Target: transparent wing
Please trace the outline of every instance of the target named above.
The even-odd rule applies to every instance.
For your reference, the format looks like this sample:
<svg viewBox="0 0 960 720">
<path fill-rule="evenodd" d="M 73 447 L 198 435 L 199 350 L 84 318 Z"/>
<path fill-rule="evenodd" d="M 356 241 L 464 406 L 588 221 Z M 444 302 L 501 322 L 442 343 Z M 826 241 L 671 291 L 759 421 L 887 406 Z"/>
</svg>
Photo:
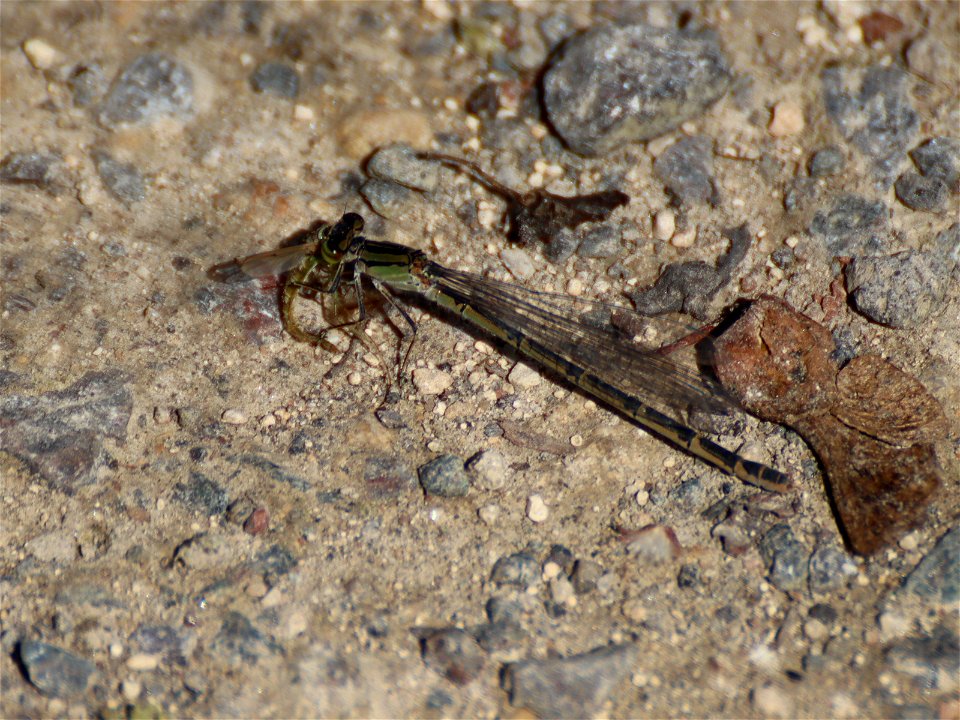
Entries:
<svg viewBox="0 0 960 720">
<path fill-rule="evenodd" d="M 648 320 L 629 308 L 560 294 L 535 291 L 523 287 L 444 267 L 433 263 L 429 271 L 439 289 L 500 324 L 520 330 L 526 337 L 602 379 L 623 392 L 656 406 L 687 409 L 693 407 L 717 413 L 729 410 L 732 404 L 720 387 L 697 370 L 680 364 L 670 356 L 636 344 L 612 323 L 616 315 L 639 320 Z M 666 335 L 662 339 L 664 344 L 677 339 Z"/>
<path fill-rule="evenodd" d="M 304 256 L 315 252 L 317 248 L 317 242 L 295 245 L 239 258 L 211 267 L 207 273 L 209 278 L 222 282 L 238 282 L 251 278 L 258 278 L 281 275 L 291 270 L 299 265 Z"/>
</svg>

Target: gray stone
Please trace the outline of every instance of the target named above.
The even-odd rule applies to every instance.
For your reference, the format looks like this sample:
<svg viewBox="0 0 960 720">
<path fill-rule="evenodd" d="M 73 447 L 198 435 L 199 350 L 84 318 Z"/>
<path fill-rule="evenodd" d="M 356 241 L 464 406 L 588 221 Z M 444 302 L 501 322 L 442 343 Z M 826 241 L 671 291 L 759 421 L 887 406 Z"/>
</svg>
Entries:
<svg viewBox="0 0 960 720">
<path fill-rule="evenodd" d="M 148 122 L 158 117 L 172 115 L 185 115 L 191 110 L 193 102 L 193 80 L 189 70 L 161 53 L 148 53 L 137 58 L 126 67 L 114 83 L 100 110 L 99 117 L 101 122 L 107 125 Z"/>
<path fill-rule="evenodd" d="M 299 95 L 300 83 L 299 77 L 295 69 L 283 63 L 273 62 L 266 62 L 260 64 L 250 76 L 251 87 L 257 92 L 290 99 L 295 99 Z"/>
<path fill-rule="evenodd" d="M 950 282 L 951 266 L 949 258 L 938 252 L 919 252 L 911 250 L 885 257 L 856 257 L 845 269 L 846 282 L 853 303 L 857 311 L 874 321 L 894 328 L 913 328 L 925 321 L 943 302 Z"/>
<path fill-rule="evenodd" d="M 908 576 L 902 585 L 906 591 L 935 601 L 947 607 L 954 607 L 960 598 L 960 528 L 954 528 L 943 536 L 934 547 Z"/>
<path fill-rule="evenodd" d="M 562 658 L 543 660 L 529 660 L 509 665 L 505 678 L 510 690 L 510 702 L 513 707 L 530 709 L 539 717 L 588 717 L 598 712 L 618 684 L 631 675 L 639 654 L 638 648 L 634 645 L 623 644 L 599 648 L 583 654 Z"/>
<path fill-rule="evenodd" d="M 439 181 L 439 164 L 436 162 L 419 159 L 413 149 L 406 145 L 400 144 L 394 144 L 377 150 L 367 163 L 367 170 L 372 176 L 418 190 L 430 192 L 437 188 Z"/>
<path fill-rule="evenodd" d="M 683 204 L 716 203 L 717 195 L 712 176 L 713 172 L 712 140 L 704 136 L 684 137 L 662 152 L 654 162 L 654 174 L 666 185 L 668 192 Z"/>
<path fill-rule="evenodd" d="M 790 527 L 783 522 L 772 527 L 760 542 L 759 549 L 768 566 L 770 580 L 778 588 L 784 591 L 800 590 L 807 584 L 810 553 L 795 537 Z"/>
<path fill-rule="evenodd" d="M 627 142 L 648 140 L 676 128 L 684 121 L 700 114 L 726 92 L 731 76 L 726 58 L 712 37 L 678 32 L 641 24 L 599 26 L 568 39 L 544 76 L 544 102 L 550 121 L 570 148 L 581 155 L 602 155 Z"/>
<path fill-rule="evenodd" d="M 470 485 L 468 476 L 462 459 L 453 455 L 443 455 L 427 463 L 418 469 L 420 484 L 428 495 L 444 497 L 462 497 L 468 493 Z"/>
<path fill-rule="evenodd" d="M 911 171 L 903 174 L 898 178 L 895 184 L 896 197 L 905 205 L 913 210 L 935 212 L 942 211 L 945 207 L 948 194 L 946 183 L 940 178 L 933 176 L 923 176 Z"/>
<path fill-rule="evenodd" d="M 53 645 L 36 641 L 23 641 L 19 649 L 19 657 L 25 669 L 30 682 L 45 696 L 62 698 L 82 693 L 86 690 L 91 676 L 96 668 L 92 662 Z"/>
</svg>

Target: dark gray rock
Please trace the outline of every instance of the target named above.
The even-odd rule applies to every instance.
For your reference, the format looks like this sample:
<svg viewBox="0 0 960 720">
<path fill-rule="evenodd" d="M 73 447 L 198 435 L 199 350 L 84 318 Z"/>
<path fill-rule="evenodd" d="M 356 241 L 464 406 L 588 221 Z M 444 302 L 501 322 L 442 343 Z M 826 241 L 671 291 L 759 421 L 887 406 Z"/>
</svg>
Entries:
<svg viewBox="0 0 960 720">
<path fill-rule="evenodd" d="M 857 567 L 853 558 L 840 547 L 833 545 L 819 545 L 810 557 L 808 573 L 808 582 L 811 593 L 816 594 L 828 594 L 845 586 L 857 572 Z"/>
<path fill-rule="evenodd" d="M 56 175 L 55 171 L 61 160 L 60 156 L 54 153 L 28 152 L 16 152 L 6 155 L 0 164 L 0 181 L 15 184 L 30 184 L 40 186 L 48 186 L 54 182 Z"/>
<path fill-rule="evenodd" d="M 908 74 L 893 66 L 874 65 L 864 70 L 833 65 L 825 69 L 821 76 L 824 101 L 829 117 L 836 123 L 844 137 L 862 153 L 871 159 L 875 175 L 884 188 L 889 186 L 898 174 L 898 167 L 904 158 L 905 148 L 910 147 L 919 126 L 919 116 L 911 104 Z M 858 86 L 856 91 L 849 90 Z"/>
<path fill-rule="evenodd" d="M 415 490 L 417 486 L 417 476 L 409 466 L 398 457 L 377 456 L 364 459 L 363 478 L 365 492 L 371 499 L 394 499 Z"/>
<path fill-rule="evenodd" d="M 699 115 L 726 92 L 731 76 L 727 61 L 714 39 L 708 36 L 682 33 L 641 24 L 599 26 L 568 39 L 544 76 L 544 102 L 550 122 L 571 149 L 582 155 L 602 155 L 627 142 L 648 140 L 674 129 L 687 119 Z"/>
<path fill-rule="evenodd" d="M 191 112 L 193 101 L 193 79 L 189 71 L 182 65 L 160 53 L 148 53 L 137 58 L 123 70 L 113 85 L 100 109 L 99 120 L 109 126 L 121 123 L 137 123 L 148 122 L 162 116 L 181 116 Z"/>
<path fill-rule="evenodd" d="M 395 144 L 377 150 L 367 163 L 367 172 L 375 177 L 421 191 L 432 192 L 438 186 L 440 165 L 436 162 L 419 159 L 413 149 L 404 144 Z"/>
<path fill-rule="evenodd" d="M 220 657 L 216 658 L 235 668 L 244 667 L 255 664 L 262 659 L 282 653 L 282 649 L 275 641 L 254 627 L 250 620 L 239 612 L 229 611 L 225 615 L 220 629 L 210 645 L 210 653 Z"/>
<path fill-rule="evenodd" d="M 38 396 L 12 395 L 0 396 L 0 424 L 5 430 L 0 436 L 0 448 L 17 457 L 54 487 L 70 492 L 77 486 L 94 482 L 97 468 L 107 459 L 102 444 L 107 437 L 122 442 L 126 437 L 133 401 L 125 374 L 116 370 L 89 373 L 67 388 Z"/>
<path fill-rule="evenodd" d="M 834 146 L 829 146 L 814 153 L 809 162 L 808 167 L 809 173 L 812 178 L 818 178 L 831 176 L 837 174 L 843 170 L 846 162 L 845 158 L 841 150 Z"/>
<path fill-rule="evenodd" d="M 96 63 L 86 63 L 75 66 L 67 79 L 67 84 L 72 91 L 74 104 L 79 107 L 86 107 L 97 101 L 103 94 L 107 88 L 106 78 L 100 65 Z"/>
<path fill-rule="evenodd" d="M 525 552 L 521 552 L 499 558 L 495 564 L 491 574 L 491 581 L 501 585 L 513 585 L 528 588 L 540 580 L 540 568 L 536 558 Z"/>
<path fill-rule="evenodd" d="M 620 247 L 621 233 L 609 225 L 600 225 L 587 232 L 584 236 L 577 250 L 578 256 L 590 258 L 608 258 L 618 254 Z"/>
<path fill-rule="evenodd" d="M 810 553 L 795 537 L 790 527 L 783 522 L 772 527 L 760 542 L 759 549 L 768 566 L 770 580 L 778 588 L 784 591 L 793 591 L 800 590 L 807 584 Z"/>
<path fill-rule="evenodd" d="M 206 516 L 219 516 L 225 513 L 229 504 L 229 497 L 227 491 L 218 484 L 197 471 L 191 471 L 187 483 L 176 483 L 173 495 L 174 499 L 186 506 L 189 510 L 200 513 Z"/>
<path fill-rule="evenodd" d="M 654 162 L 654 175 L 666 185 L 669 193 L 681 204 L 697 204 L 708 203 L 717 204 L 717 195 L 712 176 L 713 171 L 712 140 L 704 136 L 683 137 L 662 152 Z"/>
<path fill-rule="evenodd" d="M 832 255 L 849 255 L 861 251 L 870 244 L 880 244 L 877 236 L 885 231 L 889 212 L 883 201 L 872 201 L 856 195 L 844 195 L 837 198 L 830 210 L 817 212 L 810 224 L 810 233 L 825 240 L 828 252 Z"/>
<path fill-rule="evenodd" d="M 895 328 L 914 328 L 926 320 L 943 303 L 951 278 L 952 264 L 949 257 L 939 252 L 906 251 L 895 255 L 880 257 L 858 256 L 845 269 L 846 284 L 856 310 L 873 321 Z"/>
<path fill-rule="evenodd" d="M 905 580 L 903 586 L 906 591 L 924 598 L 930 599 L 947 607 L 955 607 L 960 597 L 960 528 L 954 528 L 944 535 Z"/>
<path fill-rule="evenodd" d="M 938 212 L 945 209 L 948 192 L 946 183 L 940 178 L 933 176 L 925 176 L 911 171 L 903 174 L 898 178 L 895 184 L 896 197 L 905 205 L 913 210 L 933 212 Z"/>
<path fill-rule="evenodd" d="M 257 92 L 290 99 L 295 99 L 299 95 L 300 83 L 299 77 L 295 69 L 283 63 L 273 62 L 264 62 L 259 65 L 250 76 L 251 87 Z"/>
<path fill-rule="evenodd" d="M 935 137 L 922 144 L 909 153 L 911 157 L 921 174 L 927 177 L 939 178 L 947 185 L 951 192 L 959 192 L 958 182 L 960 178 L 960 140 L 949 137 Z"/>
<path fill-rule="evenodd" d="M 485 655 L 481 647 L 471 635 L 462 629 L 454 628 L 447 628 L 431 632 L 421 639 L 423 659 L 426 665 L 457 685 L 467 685 L 477 678 L 485 663 Z"/>
<path fill-rule="evenodd" d="M 670 312 L 685 312 L 698 317 L 704 317 L 711 298 L 729 281 L 733 271 L 744 259 L 753 240 L 745 226 L 724 232 L 731 242 L 729 251 L 713 267 L 699 260 L 668 265 L 652 287 L 640 289 L 628 294 L 638 313 L 654 316 Z"/>
<path fill-rule="evenodd" d="M 530 709 L 539 717 L 588 717 L 597 713 L 618 684 L 631 675 L 639 654 L 637 646 L 625 644 L 599 648 L 583 654 L 557 659 L 523 661 L 508 666 L 505 679 L 510 691 L 510 702 L 513 707 Z"/>
<path fill-rule="evenodd" d="M 420 484 L 428 495 L 444 497 L 462 497 L 468 493 L 470 485 L 468 476 L 462 459 L 453 455 L 443 455 L 427 463 L 418 469 Z"/>
<path fill-rule="evenodd" d="M 19 657 L 29 680 L 45 696 L 61 698 L 79 694 L 86 690 L 91 676 L 96 668 L 92 662 L 53 645 L 36 641 L 23 641 L 19 648 Z"/>
<path fill-rule="evenodd" d="M 413 191 L 395 182 L 374 178 L 364 183 L 360 189 L 360 192 L 376 213 L 388 219 L 399 219 L 408 213 L 411 203 L 414 199 Z"/>
<path fill-rule="evenodd" d="M 118 162 L 104 152 L 96 152 L 95 159 L 98 173 L 104 185 L 116 198 L 129 203 L 137 202 L 144 199 L 146 192 L 144 180 L 138 168 L 132 164 Z"/>
</svg>

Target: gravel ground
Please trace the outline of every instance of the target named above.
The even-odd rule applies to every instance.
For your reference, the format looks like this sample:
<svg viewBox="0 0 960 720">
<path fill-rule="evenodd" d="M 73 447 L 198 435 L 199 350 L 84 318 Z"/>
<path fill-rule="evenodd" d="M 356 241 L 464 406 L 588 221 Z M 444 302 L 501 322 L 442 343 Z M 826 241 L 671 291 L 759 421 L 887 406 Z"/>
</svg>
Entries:
<svg viewBox="0 0 960 720">
<path fill-rule="evenodd" d="M 441 3 L 2 3 L 1 287 L 1 715 L 5 717 L 478 717 L 959 717 L 960 371 L 958 16 L 956 3 Z M 745 416 L 713 423 L 719 443 L 790 475 L 795 489 L 783 495 L 757 491 L 678 451 L 422 302 L 407 306 L 418 333 L 404 364 L 406 321 L 385 303 L 369 299 L 370 321 L 358 337 L 335 331 L 324 349 L 296 342 L 281 330 L 277 279 L 218 284 L 206 275 L 212 265 L 287 244 L 349 210 L 365 215 L 368 235 L 416 246 L 447 266 L 661 314 L 661 333 L 713 321 L 741 297 L 780 297 L 830 331 L 839 360 L 878 354 L 921 382 L 943 409 L 947 425 L 931 445 L 941 480 L 922 524 L 867 559 L 845 546 L 815 457 L 795 432 Z M 631 197 L 599 220 L 555 228 L 447 166 L 418 162 L 403 148 L 372 162 L 375 150 L 395 143 L 470 159 L 519 194 L 538 187 L 560 196 L 618 190 Z M 303 323 L 321 322 L 316 304 L 298 303 Z"/>
</svg>

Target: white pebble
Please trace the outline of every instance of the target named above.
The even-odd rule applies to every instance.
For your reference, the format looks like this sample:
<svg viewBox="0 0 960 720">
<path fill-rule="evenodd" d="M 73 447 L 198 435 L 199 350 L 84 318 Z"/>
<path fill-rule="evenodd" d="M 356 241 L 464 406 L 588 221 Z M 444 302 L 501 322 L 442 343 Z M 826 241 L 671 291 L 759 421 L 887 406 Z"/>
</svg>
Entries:
<svg viewBox="0 0 960 720">
<path fill-rule="evenodd" d="M 29 61 L 36 69 L 41 70 L 49 69 L 60 62 L 62 58 L 62 54 L 56 49 L 45 41 L 38 38 L 32 38 L 25 41 L 22 46 L 23 51 Z"/>
<path fill-rule="evenodd" d="M 536 523 L 544 522 L 549 516 L 549 509 L 539 494 L 530 495 L 527 501 L 526 513 L 529 519 Z"/>
<path fill-rule="evenodd" d="M 496 450 L 485 450 L 470 460 L 467 464 L 467 470 L 474 476 L 473 485 L 478 489 L 484 491 L 495 491 L 500 489 L 504 486 L 507 474 L 508 464 L 503 454 Z"/>
<path fill-rule="evenodd" d="M 675 247 L 683 249 L 691 247 L 695 244 L 697 236 L 697 226 L 691 226 L 673 234 L 670 240 L 670 244 Z"/>
<path fill-rule="evenodd" d="M 517 363 L 507 376 L 510 383 L 522 389 L 529 389 L 535 387 L 541 383 L 542 379 L 541 374 L 535 369 L 524 363 Z"/>
<path fill-rule="evenodd" d="M 236 425 L 241 425 L 246 423 L 248 418 L 244 412 L 238 409 L 227 409 L 222 413 L 221 418 L 225 423 Z"/>
<path fill-rule="evenodd" d="M 675 213 L 669 209 L 663 209 L 656 213 L 654 221 L 654 236 L 657 240 L 664 241 L 668 240 L 672 238 L 676 229 L 676 220 Z"/>
<path fill-rule="evenodd" d="M 121 691 L 123 696 L 127 701 L 132 703 L 139 699 L 142 689 L 142 683 L 134 679 L 126 679 L 121 684 Z"/>
<path fill-rule="evenodd" d="M 424 395 L 437 395 L 443 392 L 452 386 L 453 382 L 453 378 L 450 373 L 434 368 L 416 368 L 413 373 L 413 382 L 419 392 Z"/>
</svg>

